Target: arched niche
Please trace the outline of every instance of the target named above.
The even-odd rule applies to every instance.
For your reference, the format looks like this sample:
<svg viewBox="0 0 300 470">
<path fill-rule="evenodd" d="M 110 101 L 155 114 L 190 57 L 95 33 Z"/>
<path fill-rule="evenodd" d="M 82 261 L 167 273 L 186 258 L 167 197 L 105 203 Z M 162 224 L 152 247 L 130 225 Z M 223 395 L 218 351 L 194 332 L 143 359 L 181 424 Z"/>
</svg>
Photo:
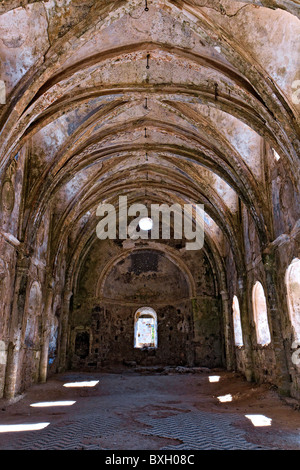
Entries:
<svg viewBox="0 0 300 470">
<path fill-rule="evenodd" d="M 39 376 L 40 354 L 42 331 L 42 293 L 40 283 L 37 281 L 33 281 L 30 288 L 25 309 L 25 321 L 23 346 L 21 351 L 20 362 L 22 365 L 19 378 L 20 382 L 20 390 L 24 390 L 38 381 Z"/>
<path fill-rule="evenodd" d="M 120 305 L 127 301 L 148 304 L 160 302 L 176 302 L 193 297 L 192 293 L 194 292 L 193 285 L 190 281 L 190 277 L 187 275 L 188 269 L 181 260 L 169 256 L 160 250 L 148 248 L 128 251 L 121 257 L 117 257 L 104 268 L 98 282 L 98 287 L 96 295 L 99 298 L 112 300 Z"/>
<path fill-rule="evenodd" d="M 157 315 L 154 309 L 150 307 L 143 307 L 138 309 L 135 313 L 134 320 L 134 348 L 143 348 L 145 347 L 150 348 L 157 348 Z"/>
<path fill-rule="evenodd" d="M 268 320 L 267 308 L 266 299 L 263 287 L 261 283 L 258 280 L 253 287 L 252 296 L 253 312 L 256 331 L 257 341 L 258 344 L 264 346 L 270 344 L 271 338 Z"/>
<path fill-rule="evenodd" d="M 24 339 L 25 347 L 33 347 L 34 345 L 40 337 L 41 317 L 42 294 L 40 285 L 38 281 L 34 281 L 31 285 L 29 294 L 28 298 L 27 311 L 27 318 L 26 322 L 25 335 Z"/>
<path fill-rule="evenodd" d="M 52 319 L 50 327 L 49 340 L 48 361 L 49 365 L 53 363 L 56 357 L 57 353 L 57 342 L 58 338 L 59 322 L 58 317 L 56 314 Z"/>
<path fill-rule="evenodd" d="M 77 332 L 76 330 L 75 343 L 75 355 L 77 355 L 80 359 L 84 359 L 89 356 L 90 348 L 90 332 L 87 330 L 78 330 Z"/>
</svg>

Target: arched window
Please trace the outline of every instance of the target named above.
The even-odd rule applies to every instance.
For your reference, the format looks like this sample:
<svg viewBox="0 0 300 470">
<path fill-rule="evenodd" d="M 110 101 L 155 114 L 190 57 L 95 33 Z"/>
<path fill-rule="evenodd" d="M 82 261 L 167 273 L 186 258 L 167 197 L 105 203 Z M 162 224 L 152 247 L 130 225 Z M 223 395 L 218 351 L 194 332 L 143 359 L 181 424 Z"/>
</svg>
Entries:
<svg viewBox="0 0 300 470">
<path fill-rule="evenodd" d="M 300 342 L 300 260 L 296 257 L 291 263 L 287 269 L 286 273 L 285 280 L 287 291 L 287 298 L 289 315 L 291 323 L 293 328 L 294 336 L 294 341 Z"/>
<path fill-rule="evenodd" d="M 136 311 L 134 321 L 134 348 L 142 348 L 146 347 L 157 348 L 157 317 L 156 313 L 152 308 L 148 307 L 142 307 Z"/>
<path fill-rule="evenodd" d="M 269 328 L 267 310 L 266 300 L 263 288 L 261 282 L 257 281 L 253 288 L 252 296 L 253 308 L 254 320 L 256 328 L 257 343 L 264 346 L 269 344 L 271 341 L 270 331 Z"/>
<path fill-rule="evenodd" d="M 234 335 L 235 345 L 240 347 L 243 346 L 243 339 L 241 323 L 240 312 L 238 297 L 234 294 L 232 307 L 233 311 L 233 317 Z"/>
<path fill-rule="evenodd" d="M 41 333 L 41 309 L 42 297 L 41 290 L 39 282 L 34 281 L 31 286 L 28 301 L 28 308 L 25 333 L 24 343 L 25 341 L 25 346 L 30 348 L 34 346 L 40 339 Z"/>
</svg>

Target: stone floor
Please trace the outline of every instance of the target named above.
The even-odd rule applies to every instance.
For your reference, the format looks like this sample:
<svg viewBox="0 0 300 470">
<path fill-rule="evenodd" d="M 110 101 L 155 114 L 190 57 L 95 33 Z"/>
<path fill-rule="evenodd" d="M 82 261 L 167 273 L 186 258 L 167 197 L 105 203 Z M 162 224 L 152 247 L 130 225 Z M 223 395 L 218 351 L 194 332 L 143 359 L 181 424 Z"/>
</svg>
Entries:
<svg viewBox="0 0 300 470">
<path fill-rule="evenodd" d="M 279 398 L 275 389 L 267 385 L 250 384 L 237 374 L 221 370 L 191 369 L 145 369 L 122 368 L 94 373 L 72 372 L 57 375 L 49 379 L 46 384 L 35 385 L 22 396 L 10 403 L 0 399 L 0 425 L 30 423 L 51 423 L 42 430 L 0 433 L 0 450 L 196 450 L 246 450 L 271 449 L 300 450 L 300 411 Z M 63 383 L 83 380 L 100 380 L 94 388 L 65 388 Z M 58 400 L 71 400 L 76 402 L 72 406 L 30 407 L 32 403 Z M 271 426 L 255 427 L 246 415 L 259 414 L 272 419 Z M 232 395 L 232 402 L 220 402 L 217 396 Z M 221 377 L 217 383 L 208 381 L 211 375 Z"/>
</svg>

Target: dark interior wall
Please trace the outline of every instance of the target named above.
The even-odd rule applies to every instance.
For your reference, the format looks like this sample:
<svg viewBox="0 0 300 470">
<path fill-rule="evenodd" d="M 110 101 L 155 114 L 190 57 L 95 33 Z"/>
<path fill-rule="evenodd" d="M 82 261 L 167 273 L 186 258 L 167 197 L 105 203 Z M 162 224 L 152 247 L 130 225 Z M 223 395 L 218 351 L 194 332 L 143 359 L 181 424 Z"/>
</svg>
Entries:
<svg viewBox="0 0 300 470">
<path fill-rule="evenodd" d="M 69 351 L 69 363 L 72 368 L 81 367 L 97 367 L 125 361 L 134 361 L 143 365 L 156 364 L 217 366 L 222 364 L 221 324 L 220 303 L 215 293 L 214 278 L 207 258 L 203 250 L 196 252 L 183 251 L 180 260 L 180 264 L 184 262 L 192 277 L 193 282 L 175 260 L 170 260 L 165 252 L 149 249 L 135 250 L 125 258 L 118 261 L 110 270 L 95 294 L 99 276 L 103 269 L 103 253 L 118 254 L 118 247 L 115 243 L 102 241 L 95 244 L 82 268 L 77 291 L 74 296 L 74 310 L 70 320 Z M 153 308 L 157 314 L 158 347 L 154 350 L 143 350 L 134 348 L 134 317 L 136 310 L 145 306 Z"/>
</svg>

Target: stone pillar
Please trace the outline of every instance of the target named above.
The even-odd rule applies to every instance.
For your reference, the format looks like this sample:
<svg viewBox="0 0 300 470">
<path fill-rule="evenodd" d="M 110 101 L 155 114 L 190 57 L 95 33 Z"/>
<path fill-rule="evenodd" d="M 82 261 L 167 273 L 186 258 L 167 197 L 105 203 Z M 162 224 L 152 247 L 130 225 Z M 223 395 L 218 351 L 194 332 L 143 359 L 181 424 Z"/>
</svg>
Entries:
<svg viewBox="0 0 300 470">
<path fill-rule="evenodd" d="M 72 291 L 67 285 L 64 292 L 62 309 L 61 324 L 60 337 L 58 355 L 58 372 L 63 372 L 66 368 L 66 363 L 68 332 L 69 315 L 70 305 L 70 299 L 72 295 Z"/>
<path fill-rule="evenodd" d="M 276 289 L 276 270 L 275 253 L 264 253 L 262 258 L 265 270 L 267 290 L 268 304 L 270 313 L 272 328 L 272 337 L 273 345 L 276 361 L 276 370 L 277 384 L 279 392 L 284 395 L 290 395 L 291 382 L 289 373 L 284 341 L 282 334 L 282 330 L 280 313 L 279 302 Z"/>
<path fill-rule="evenodd" d="M 231 319 L 229 301 L 229 296 L 227 291 L 221 291 L 222 303 L 223 318 L 224 330 L 225 345 L 226 365 L 227 370 L 233 370 L 235 364 L 233 344 L 233 330 L 232 332 L 233 325 Z"/>
<path fill-rule="evenodd" d="M 13 398 L 17 392 L 17 383 L 19 368 L 19 358 L 21 343 L 23 320 L 26 304 L 26 296 L 29 279 L 29 273 L 30 259 L 19 252 L 18 256 L 16 270 L 14 295 L 12 300 L 12 304 L 10 328 L 10 340 L 8 348 L 8 352 L 5 381 L 4 394 L 4 398 Z"/>
<path fill-rule="evenodd" d="M 41 383 L 45 383 L 47 379 L 48 361 L 49 344 L 50 326 L 51 308 L 52 310 L 53 295 L 54 281 L 52 280 L 47 284 L 46 300 L 45 304 L 44 317 L 42 323 L 42 337 L 41 352 L 39 374 L 39 380 Z"/>
<path fill-rule="evenodd" d="M 254 380 L 253 353 L 251 334 L 250 325 L 249 310 L 249 306 L 247 284 L 246 277 L 238 280 L 238 290 L 239 288 L 238 296 L 240 304 L 240 312 L 242 332 L 243 336 L 243 340 L 244 346 L 243 356 L 244 370 L 245 376 L 248 382 L 252 382 Z"/>
</svg>

